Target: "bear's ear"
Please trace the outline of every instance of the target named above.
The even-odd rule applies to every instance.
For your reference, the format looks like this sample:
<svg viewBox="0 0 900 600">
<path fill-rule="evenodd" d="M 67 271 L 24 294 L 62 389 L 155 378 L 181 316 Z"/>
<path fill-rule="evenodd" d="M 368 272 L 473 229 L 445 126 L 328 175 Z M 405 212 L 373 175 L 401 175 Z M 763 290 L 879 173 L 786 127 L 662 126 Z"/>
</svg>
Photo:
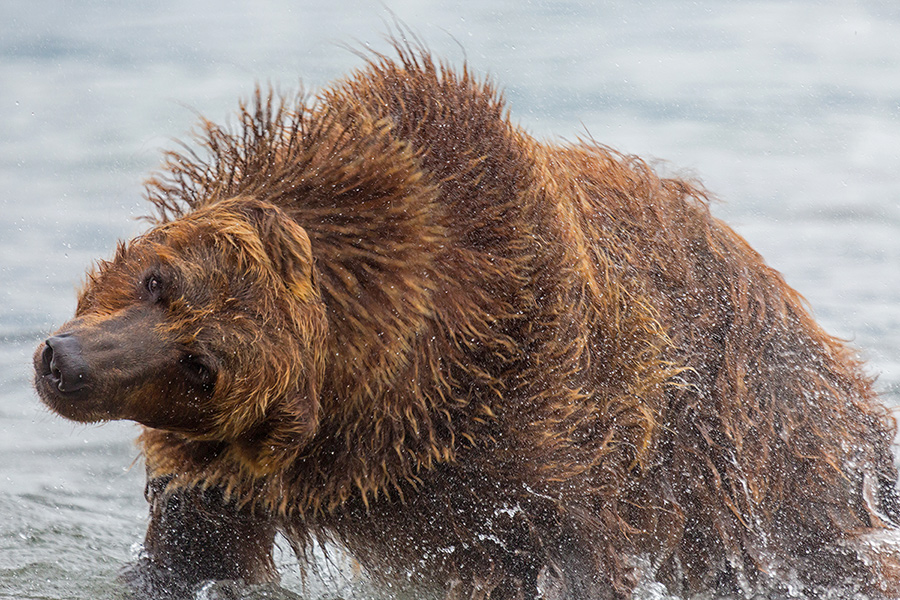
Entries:
<svg viewBox="0 0 900 600">
<path fill-rule="evenodd" d="M 281 210 L 277 209 L 273 212 L 267 211 L 264 221 L 260 224 L 261 236 L 270 260 L 290 291 L 304 301 L 311 301 L 316 294 L 317 283 L 313 266 L 313 256 L 310 240 L 305 230 Z"/>
<path fill-rule="evenodd" d="M 302 301 L 310 301 L 318 295 L 310 240 L 305 230 L 284 211 L 271 203 L 250 199 L 237 200 L 241 203 L 240 211 L 254 228 L 266 257 L 289 290 Z"/>
</svg>

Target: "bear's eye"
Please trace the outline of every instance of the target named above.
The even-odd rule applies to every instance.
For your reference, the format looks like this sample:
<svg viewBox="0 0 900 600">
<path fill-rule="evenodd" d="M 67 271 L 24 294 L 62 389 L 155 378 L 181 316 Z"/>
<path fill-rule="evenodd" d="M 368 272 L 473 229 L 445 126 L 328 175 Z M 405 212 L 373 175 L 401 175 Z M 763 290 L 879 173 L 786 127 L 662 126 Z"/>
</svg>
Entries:
<svg viewBox="0 0 900 600">
<path fill-rule="evenodd" d="M 203 389 L 205 391 L 210 391 L 214 387 L 215 381 L 215 372 L 199 357 L 192 354 L 185 354 L 179 361 L 188 381 L 192 384 Z"/>
<path fill-rule="evenodd" d="M 150 273 L 145 277 L 143 286 L 149 296 L 150 301 L 155 302 L 159 301 L 161 297 L 163 287 L 161 277 L 156 273 Z"/>
</svg>

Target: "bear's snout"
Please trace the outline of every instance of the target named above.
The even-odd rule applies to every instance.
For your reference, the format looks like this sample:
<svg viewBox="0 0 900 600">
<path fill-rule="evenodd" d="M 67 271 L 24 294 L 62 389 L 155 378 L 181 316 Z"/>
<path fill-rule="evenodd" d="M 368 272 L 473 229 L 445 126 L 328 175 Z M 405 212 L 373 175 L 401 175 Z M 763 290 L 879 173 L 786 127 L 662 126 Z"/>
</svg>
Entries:
<svg viewBox="0 0 900 600">
<path fill-rule="evenodd" d="M 71 393 L 76 392 L 84 388 L 87 382 L 88 366 L 83 356 L 81 343 L 76 336 L 69 334 L 62 334 L 46 339 L 41 356 L 43 375 L 48 378 L 50 383 L 63 393 Z"/>
</svg>

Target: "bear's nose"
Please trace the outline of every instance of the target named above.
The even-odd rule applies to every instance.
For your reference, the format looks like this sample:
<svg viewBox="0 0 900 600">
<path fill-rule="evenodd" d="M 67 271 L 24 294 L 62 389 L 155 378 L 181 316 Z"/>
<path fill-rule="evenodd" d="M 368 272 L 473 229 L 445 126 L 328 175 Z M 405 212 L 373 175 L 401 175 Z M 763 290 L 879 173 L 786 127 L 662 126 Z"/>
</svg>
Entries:
<svg viewBox="0 0 900 600">
<path fill-rule="evenodd" d="M 63 334 L 51 337 L 45 341 L 45 347 L 41 354 L 44 368 L 56 382 L 59 390 L 65 393 L 78 391 L 86 385 L 88 369 L 87 364 L 83 357 L 81 344 L 77 337 L 67 334 Z"/>
</svg>

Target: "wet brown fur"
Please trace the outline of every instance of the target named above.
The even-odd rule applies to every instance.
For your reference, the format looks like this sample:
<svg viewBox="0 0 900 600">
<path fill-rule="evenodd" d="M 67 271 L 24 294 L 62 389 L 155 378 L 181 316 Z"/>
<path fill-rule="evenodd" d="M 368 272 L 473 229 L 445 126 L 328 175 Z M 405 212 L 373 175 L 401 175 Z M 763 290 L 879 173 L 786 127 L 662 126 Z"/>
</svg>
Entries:
<svg viewBox="0 0 900 600">
<path fill-rule="evenodd" d="M 313 537 L 335 538 L 384 579 L 411 577 L 454 597 L 529 598 L 555 588 L 572 598 L 627 597 L 640 575 L 660 580 L 676 593 L 773 587 L 796 572 L 807 585 L 857 585 L 860 589 L 896 591 L 895 563 L 867 560 L 846 544 L 869 531 L 888 527 L 896 475 L 889 450 L 895 427 L 852 351 L 818 327 L 799 296 L 736 233 L 710 214 L 706 192 L 694 182 L 657 176 L 645 163 L 589 142 L 559 145 L 537 141 L 509 121 L 501 99 L 489 83 L 436 64 L 425 53 L 401 48 L 399 60 L 380 57 L 311 100 L 257 95 L 231 130 L 205 121 L 198 138 L 206 155 L 173 152 L 147 190 L 159 213 L 156 227 L 95 272 L 79 302 L 79 319 L 101 320 L 126 306 L 143 265 L 163 259 L 181 283 L 182 295 L 168 303 L 165 336 L 218 358 L 219 379 L 209 397 L 161 416 L 140 436 L 151 480 L 170 482 L 159 495 L 209 488 L 270 518 L 301 550 Z M 165 401 L 148 387 L 138 401 L 144 406 Z"/>
</svg>

